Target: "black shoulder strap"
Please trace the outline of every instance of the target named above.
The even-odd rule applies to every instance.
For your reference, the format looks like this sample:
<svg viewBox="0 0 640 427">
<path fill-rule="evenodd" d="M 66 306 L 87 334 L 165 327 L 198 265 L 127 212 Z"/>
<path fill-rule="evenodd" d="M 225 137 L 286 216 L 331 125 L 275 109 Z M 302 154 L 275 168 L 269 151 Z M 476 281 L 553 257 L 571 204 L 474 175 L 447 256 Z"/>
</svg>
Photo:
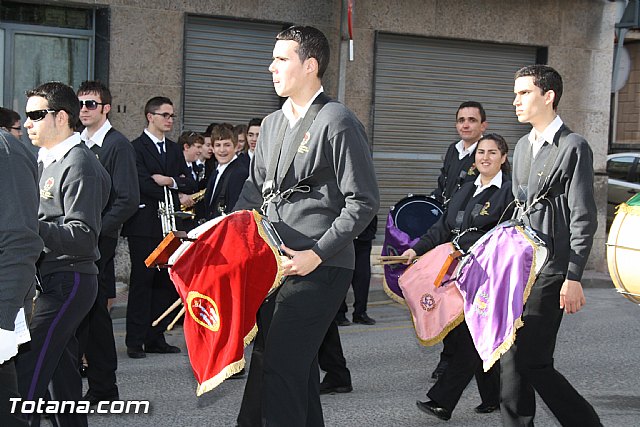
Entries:
<svg viewBox="0 0 640 427">
<path fill-rule="evenodd" d="M 263 196 L 270 193 L 274 193 L 278 191 L 284 177 L 292 165 L 294 157 L 305 134 L 309 129 L 319 111 L 331 100 L 324 92 L 317 96 L 302 120 L 295 137 L 294 142 L 283 156 L 282 149 L 285 133 L 289 122 L 285 119 L 279 131 L 273 153 L 270 160 L 266 173 L 265 181 L 263 185 Z M 276 174 L 276 170 L 278 170 L 278 181 L 274 181 Z M 282 162 L 279 161 L 282 156 Z M 298 144 L 294 143 L 298 140 Z"/>
</svg>

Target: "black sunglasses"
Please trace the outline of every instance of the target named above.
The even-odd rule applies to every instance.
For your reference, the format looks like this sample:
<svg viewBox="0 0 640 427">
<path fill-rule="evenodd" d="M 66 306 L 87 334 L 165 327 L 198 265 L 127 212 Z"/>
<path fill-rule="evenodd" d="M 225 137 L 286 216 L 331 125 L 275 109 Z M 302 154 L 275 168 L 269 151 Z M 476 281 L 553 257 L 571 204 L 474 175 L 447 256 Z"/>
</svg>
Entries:
<svg viewBox="0 0 640 427">
<path fill-rule="evenodd" d="M 46 109 L 41 109 L 43 110 L 38 110 L 30 111 L 26 112 L 26 116 L 33 122 L 36 122 L 41 120 L 45 118 L 48 113 L 55 113 L 60 110 Z"/>
<path fill-rule="evenodd" d="M 100 103 L 94 100 L 79 100 L 80 110 L 84 106 L 89 110 L 96 110 L 98 105 L 107 105 L 104 103 Z"/>
<path fill-rule="evenodd" d="M 22 130 L 22 127 L 20 126 L 11 126 L 13 127 L 9 127 L 12 129 L 18 131 Z"/>
<path fill-rule="evenodd" d="M 159 113 L 151 112 L 150 114 L 154 115 L 158 115 L 163 117 L 165 119 L 175 119 L 177 116 L 175 114 L 171 114 L 167 112 L 163 113 Z"/>
</svg>

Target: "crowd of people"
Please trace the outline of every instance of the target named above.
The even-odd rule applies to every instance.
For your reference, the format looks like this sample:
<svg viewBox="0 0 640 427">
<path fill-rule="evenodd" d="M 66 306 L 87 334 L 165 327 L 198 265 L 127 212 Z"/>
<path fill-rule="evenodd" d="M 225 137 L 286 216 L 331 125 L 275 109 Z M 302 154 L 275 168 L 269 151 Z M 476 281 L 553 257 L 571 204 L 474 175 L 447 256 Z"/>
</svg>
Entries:
<svg viewBox="0 0 640 427">
<path fill-rule="evenodd" d="M 320 393 L 350 393 L 353 389 L 341 346 L 338 326 L 347 326 L 345 296 L 351 283 L 355 291 L 353 323 L 376 324 L 366 311 L 370 271 L 369 256 L 377 225 L 379 193 L 365 128 L 348 108 L 325 95 L 321 80 L 331 57 L 327 37 L 314 27 L 294 26 L 277 34 L 270 71 L 276 93 L 287 100 L 281 109 L 262 119 L 252 119 L 246 124 L 213 123 L 202 133 L 185 129 L 175 143 L 168 138 L 176 117 L 172 100 L 161 95 L 148 100 L 144 109 L 146 125 L 141 134 L 131 142 L 109 122 L 112 99 L 109 89 L 99 81 L 84 81 L 76 91 L 63 83 L 49 82 L 27 92 L 25 128 L 33 145 L 39 148 L 37 161 L 20 142 L 22 127 L 19 113 L 0 109 L 0 188 L 9 208 L 0 211 L 0 282 L 3 294 L 0 316 L 0 415 L 3 425 L 40 425 L 40 414 L 10 413 L 8 398 L 19 396 L 27 400 L 113 401 L 120 398 L 116 377 L 117 357 L 109 307 L 115 292 L 114 259 L 119 233 L 127 238 L 131 265 L 126 322 L 126 354 L 133 359 L 145 358 L 148 353 L 181 353 L 181 348 L 167 343 L 164 334 L 169 318 L 152 327 L 152 322 L 179 297 L 165 269 L 148 269 L 144 262 L 168 231 L 159 213 L 167 202 L 186 213 L 175 218 L 175 229 L 188 230 L 203 222 L 242 209 L 261 209 L 284 240 L 282 266 L 285 279 L 277 291 L 267 297 L 256 315 L 258 330 L 237 422 L 239 426 L 324 426 Z M 514 345 L 489 372 L 483 373 L 465 321 L 448 333 L 427 401 L 417 401 L 419 410 L 448 421 L 464 389 L 475 374 L 482 400 L 476 411 L 483 414 L 501 409 L 504 425 L 533 425 L 536 391 L 563 425 L 601 425 L 595 410 L 552 365 L 555 342 L 563 313 L 576 313 L 585 303 L 580 282 L 596 229 L 592 156 L 588 143 L 565 126 L 556 111 L 563 90 L 561 76 L 549 66 L 533 65 L 515 73 L 514 104 L 519 122 L 532 124 L 532 131 L 518 142 L 510 169 L 507 143 L 499 134 L 485 134 L 489 124 L 483 106 L 474 100 L 461 104 L 454 119 L 461 139 L 449 146 L 433 197 L 443 204 L 445 215 L 404 254 L 409 261 L 450 240 L 466 250 L 503 218 L 517 215 L 539 235 L 551 252 L 531 291 Z M 59 426 L 87 426 L 85 414 L 54 414 Z M 18 332 L 20 323 L 28 325 L 30 340 L 27 344 Z M 81 371 L 88 379 L 88 389 L 83 393 Z M 319 367 L 327 373 L 321 382 Z"/>
</svg>

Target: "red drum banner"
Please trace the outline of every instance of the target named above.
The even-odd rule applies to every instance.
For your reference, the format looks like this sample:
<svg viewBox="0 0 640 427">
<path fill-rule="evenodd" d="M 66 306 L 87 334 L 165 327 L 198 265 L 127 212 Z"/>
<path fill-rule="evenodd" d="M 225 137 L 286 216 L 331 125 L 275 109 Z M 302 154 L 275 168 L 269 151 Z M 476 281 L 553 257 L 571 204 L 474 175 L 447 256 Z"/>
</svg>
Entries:
<svg viewBox="0 0 640 427">
<path fill-rule="evenodd" d="M 184 243 L 170 270 L 170 276 L 185 306 L 184 334 L 193 371 L 198 382 L 197 395 L 210 391 L 245 366 L 244 348 L 254 337 L 256 332 L 255 317 L 258 309 L 269 292 L 280 284 L 281 273 L 278 249 L 268 238 L 264 217 L 254 211 L 240 211 L 226 216 L 196 237 L 195 241 Z"/>
</svg>

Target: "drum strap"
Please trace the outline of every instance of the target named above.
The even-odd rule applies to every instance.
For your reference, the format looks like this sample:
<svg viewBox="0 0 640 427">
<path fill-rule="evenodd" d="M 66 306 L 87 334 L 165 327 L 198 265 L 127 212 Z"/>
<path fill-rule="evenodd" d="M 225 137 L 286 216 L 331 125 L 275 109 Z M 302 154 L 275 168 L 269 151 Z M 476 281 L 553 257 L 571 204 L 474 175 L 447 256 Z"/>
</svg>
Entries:
<svg viewBox="0 0 640 427">
<path fill-rule="evenodd" d="M 286 199 L 295 191 L 310 192 L 310 186 L 300 185 L 302 181 L 297 183 L 289 189 L 282 191 L 280 187 L 285 176 L 291 167 L 297 151 L 305 135 L 311 126 L 315 118 L 320 111 L 331 99 L 323 92 L 318 95 L 308 110 L 301 122 L 292 144 L 290 144 L 286 153 L 282 152 L 288 120 L 284 120 L 276 139 L 276 143 L 267 169 L 262 191 L 264 201 L 261 210 L 265 215 L 268 203 L 275 202 L 276 198 Z M 298 145 L 294 142 L 298 140 Z"/>
</svg>

